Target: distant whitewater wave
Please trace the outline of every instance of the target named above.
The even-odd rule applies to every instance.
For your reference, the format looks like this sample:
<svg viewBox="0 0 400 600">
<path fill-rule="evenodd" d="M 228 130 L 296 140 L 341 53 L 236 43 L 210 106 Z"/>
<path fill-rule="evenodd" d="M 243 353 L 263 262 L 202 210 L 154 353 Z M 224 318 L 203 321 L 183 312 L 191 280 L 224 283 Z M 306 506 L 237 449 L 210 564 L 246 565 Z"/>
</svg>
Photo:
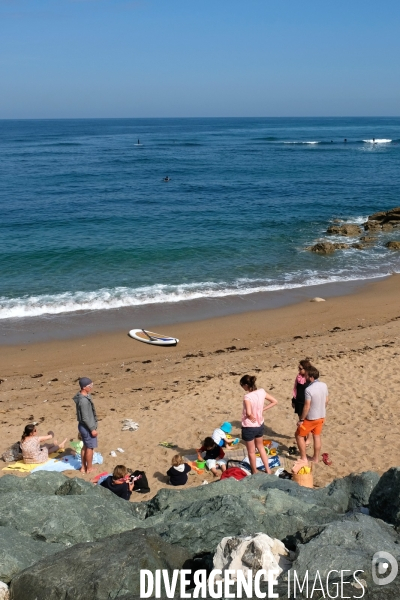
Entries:
<svg viewBox="0 0 400 600">
<path fill-rule="evenodd" d="M 356 275 L 344 275 L 340 272 L 330 275 L 322 276 L 316 271 L 307 274 L 303 273 L 301 282 L 298 274 L 289 275 L 279 282 L 275 283 L 271 280 L 253 279 L 239 279 L 231 284 L 224 282 L 217 283 L 209 282 L 174 285 L 168 285 L 160 284 L 138 288 L 118 287 L 110 289 L 105 288 L 90 292 L 79 291 L 50 295 L 41 295 L 8 299 L 0 296 L 0 319 L 34 317 L 82 311 L 104 310 L 164 303 L 173 303 L 204 298 L 215 298 L 291 289 L 328 283 L 378 278 L 390 273 L 382 273 L 371 275 L 362 274 Z"/>
<path fill-rule="evenodd" d="M 311 145 L 316 145 L 320 143 L 322 143 L 318 141 L 285 141 L 284 144 L 290 144 L 295 145 L 297 144 L 302 145 L 306 144 Z"/>
<path fill-rule="evenodd" d="M 365 143 L 370 143 L 381 144 L 386 143 L 390 143 L 393 141 L 390 139 L 368 139 L 366 140 L 361 140 Z"/>
</svg>

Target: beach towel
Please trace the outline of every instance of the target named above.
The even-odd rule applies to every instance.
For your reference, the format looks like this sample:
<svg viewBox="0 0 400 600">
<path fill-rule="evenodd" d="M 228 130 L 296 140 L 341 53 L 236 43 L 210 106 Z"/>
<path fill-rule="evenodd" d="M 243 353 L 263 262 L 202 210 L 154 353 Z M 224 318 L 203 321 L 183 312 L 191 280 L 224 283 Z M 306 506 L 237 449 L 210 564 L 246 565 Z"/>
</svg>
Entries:
<svg viewBox="0 0 400 600">
<path fill-rule="evenodd" d="M 74 455 L 68 455 L 61 458 L 56 459 L 52 459 L 34 468 L 31 472 L 46 471 L 51 471 L 62 472 L 68 470 L 77 470 L 81 468 L 82 464 L 80 455 L 72 456 Z M 103 458 L 101 454 L 96 451 L 93 456 L 93 464 L 103 464 Z"/>
<path fill-rule="evenodd" d="M 49 460 L 44 463 L 36 464 L 25 464 L 22 459 L 4 468 L 3 467 L 3 471 L 10 471 L 31 472 L 37 468 L 47 464 L 53 459 L 58 456 L 58 452 L 50 454 Z"/>
<path fill-rule="evenodd" d="M 15 463 L 4 468 L 3 471 L 17 471 L 27 473 L 41 471 L 49 471 L 62 472 L 68 470 L 77 470 L 81 468 L 81 459 L 80 455 L 75 456 L 69 455 L 61 458 L 57 455 L 60 453 L 51 453 L 49 460 L 44 463 L 38 464 L 26 464 L 22 461 L 18 461 Z M 103 458 L 101 454 L 96 452 L 93 457 L 93 464 L 103 464 Z"/>
</svg>

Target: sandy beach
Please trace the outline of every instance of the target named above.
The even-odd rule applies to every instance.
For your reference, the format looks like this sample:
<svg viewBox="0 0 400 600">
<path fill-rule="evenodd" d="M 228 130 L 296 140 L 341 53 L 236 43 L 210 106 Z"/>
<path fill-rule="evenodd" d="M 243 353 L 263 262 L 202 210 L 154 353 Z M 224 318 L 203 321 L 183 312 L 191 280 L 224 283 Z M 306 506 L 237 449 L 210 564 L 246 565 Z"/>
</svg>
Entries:
<svg viewBox="0 0 400 600">
<path fill-rule="evenodd" d="M 224 421 L 232 421 L 234 434 L 239 434 L 243 392 L 239 386 L 240 375 L 257 373 L 257 384 L 273 394 L 280 404 L 266 415 L 267 434 L 279 443 L 281 456 L 285 456 L 288 447 L 294 444 L 295 419 L 290 401 L 298 360 L 308 356 L 319 369 L 323 380 L 328 384 L 330 401 L 323 437 L 323 452 L 329 452 L 333 465 L 317 465 L 314 475 L 316 486 L 323 486 L 337 477 L 367 470 L 382 472 L 398 464 L 400 449 L 396 425 L 400 417 L 398 364 L 400 353 L 400 275 L 393 275 L 388 279 L 367 285 L 352 295 L 330 298 L 320 304 L 307 301 L 285 307 L 169 326 L 167 332 L 182 340 L 176 348 L 155 348 L 131 340 L 124 331 L 44 343 L 0 347 L 1 367 L 0 404 L 1 436 L 0 453 L 20 438 L 24 425 L 33 420 L 41 423 L 38 433 L 45 434 L 51 428 L 58 438 L 76 439 L 77 429 L 73 396 L 76 392 L 78 377 L 89 376 L 95 383 L 93 397 L 99 416 L 99 450 L 104 458 L 104 464 L 95 468 L 95 473 L 112 470 L 119 463 L 146 471 L 152 494 L 133 497 L 135 501 L 148 498 L 167 485 L 165 474 L 175 453 L 192 453 L 204 437 Z M 212 475 L 190 474 L 188 485 L 195 486 L 213 479 Z M 129 418 L 139 423 L 137 432 L 121 431 L 121 420 Z M 159 447 L 164 440 L 177 444 L 175 450 Z M 126 452 L 113 459 L 109 454 L 119 446 Z M 82 476 L 76 472 L 66 472 L 71 476 Z"/>
</svg>

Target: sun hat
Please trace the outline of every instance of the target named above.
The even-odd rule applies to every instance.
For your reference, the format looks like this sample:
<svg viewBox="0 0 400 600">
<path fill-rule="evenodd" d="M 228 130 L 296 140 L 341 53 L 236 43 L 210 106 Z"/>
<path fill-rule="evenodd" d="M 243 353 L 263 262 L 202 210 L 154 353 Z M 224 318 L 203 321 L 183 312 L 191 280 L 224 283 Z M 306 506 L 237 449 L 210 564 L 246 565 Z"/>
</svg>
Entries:
<svg viewBox="0 0 400 600">
<path fill-rule="evenodd" d="M 220 429 L 225 433 L 230 433 L 232 431 L 232 427 L 231 423 L 227 422 L 225 422 L 221 425 Z"/>
<path fill-rule="evenodd" d="M 82 389 L 94 383 L 92 381 L 90 378 L 86 377 L 83 377 L 79 379 L 80 390 L 81 389 Z"/>
</svg>

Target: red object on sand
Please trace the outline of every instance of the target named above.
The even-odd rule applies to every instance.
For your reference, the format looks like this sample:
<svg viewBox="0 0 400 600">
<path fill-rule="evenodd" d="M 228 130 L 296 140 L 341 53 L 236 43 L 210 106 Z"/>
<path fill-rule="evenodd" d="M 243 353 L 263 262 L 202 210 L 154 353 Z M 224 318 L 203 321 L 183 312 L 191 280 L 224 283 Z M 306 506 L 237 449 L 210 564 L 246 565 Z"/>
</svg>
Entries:
<svg viewBox="0 0 400 600">
<path fill-rule="evenodd" d="M 92 481 L 92 483 L 97 483 L 98 480 L 102 477 L 106 475 L 108 475 L 108 471 L 101 473 L 93 478 Z"/>
<path fill-rule="evenodd" d="M 246 477 L 247 477 L 247 475 L 241 468 L 237 467 L 232 467 L 228 469 L 221 475 L 220 480 L 224 480 L 223 479 L 232 477 L 237 480 L 240 480 Z"/>
<path fill-rule="evenodd" d="M 324 453 L 323 455 L 322 453 L 322 459 L 325 465 L 330 466 L 332 465 L 332 461 L 330 460 L 329 455 L 328 453 Z"/>
</svg>

